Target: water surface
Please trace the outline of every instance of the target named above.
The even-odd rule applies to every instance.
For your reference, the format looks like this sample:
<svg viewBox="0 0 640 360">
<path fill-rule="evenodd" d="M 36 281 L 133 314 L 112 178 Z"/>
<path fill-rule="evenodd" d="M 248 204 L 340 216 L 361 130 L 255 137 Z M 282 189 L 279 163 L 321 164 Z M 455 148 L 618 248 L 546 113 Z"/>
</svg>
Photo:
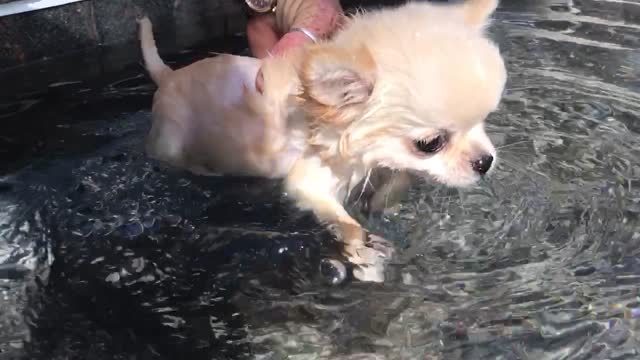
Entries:
<svg viewBox="0 0 640 360">
<path fill-rule="evenodd" d="M 460 191 L 424 183 L 413 187 L 407 200 L 381 217 L 369 219 L 367 226 L 394 242 L 398 251 L 384 284 L 365 284 L 347 280 L 336 286 L 318 269 L 322 259 L 338 257 L 330 236 L 307 214 L 296 212 L 280 193 L 280 183 L 255 179 L 195 177 L 148 160 L 142 152 L 142 139 L 148 130 L 151 86 L 138 66 L 97 88 L 81 82 L 56 83 L 44 92 L 17 95 L 2 102 L 0 117 L 18 126 L 0 137 L 3 176 L 0 181 L 0 356 L 38 359 L 494 359 L 640 359 L 640 49 L 640 1 L 504 1 L 490 30 L 504 53 L 510 76 L 503 104 L 488 120 L 490 133 L 502 156 L 494 176 L 476 188 Z M 186 64 L 192 54 L 178 56 Z"/>
</svg>

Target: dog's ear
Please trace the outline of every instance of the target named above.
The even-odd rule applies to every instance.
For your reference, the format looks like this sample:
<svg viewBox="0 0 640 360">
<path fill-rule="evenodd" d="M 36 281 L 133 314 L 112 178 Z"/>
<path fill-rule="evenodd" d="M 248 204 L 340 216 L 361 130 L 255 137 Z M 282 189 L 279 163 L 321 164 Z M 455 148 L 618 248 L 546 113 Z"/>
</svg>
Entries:
<svg viewBox="0 0 640 360">
<path fill-rule="evenodd" d="M 344 107 L 366 102 L 372 93 L 375 82 L 376 65 L 369 51 L 364 45 L 355 51 L 349 51 L 330 44 L 323 44 L 309 49 L 302 63 L 300 76 L 305 97 L 322 105 L 338 110 Z"/>
<path fill-rule="evenodd" d="M 497 8 L 499 1 L 497 0 L 467 0 L 462 4 L 464 20 L 466 24 L 479 29 L 483 29 L 489 22 L 489 18 Z"/>
</svg>

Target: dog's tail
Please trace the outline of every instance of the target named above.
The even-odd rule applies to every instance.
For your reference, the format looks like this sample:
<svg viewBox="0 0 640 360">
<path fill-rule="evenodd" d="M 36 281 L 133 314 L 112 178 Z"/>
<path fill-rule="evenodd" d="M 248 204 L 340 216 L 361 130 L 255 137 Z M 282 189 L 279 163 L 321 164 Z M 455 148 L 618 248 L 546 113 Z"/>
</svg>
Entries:
<svg viewBox="0 0 640 360">
<path fill-rule="evenodd" d="M 172 72 L 172 69 L 167 66 L 159 56 L 155 41 L 151 22 L 147 16 L 139 20 L 138 19 L 139 31 L 139 36 L 141 44 L 141 48 L 145 66 L 155 84 L 159 84 L 166 75 Z"/>
</svg>

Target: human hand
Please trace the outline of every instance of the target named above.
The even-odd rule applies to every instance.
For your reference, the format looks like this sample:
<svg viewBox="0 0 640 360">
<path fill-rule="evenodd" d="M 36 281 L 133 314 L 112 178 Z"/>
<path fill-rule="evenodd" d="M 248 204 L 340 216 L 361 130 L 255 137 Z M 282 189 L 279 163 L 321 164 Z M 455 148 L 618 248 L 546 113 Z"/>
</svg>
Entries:
<svg viewBox="0 0 640 360">
<path fill-rule="evenodd" d="M 279 0 L 275 13 L 262 14 L 251 17 L 247 25 L 247 35 L 251 52 L 258 58 L 264 58 L 268 56 L 279 56 L 291 49 L 297 48 L 307 43 L 314 41 L 312 37 L 319 40 L 329 37 L 338 26 L 343 18 L 343 11 L 338 0 Z M 259 71 L 256 80 L 256 89 L 261 92 L 262 88 L 263 78 L 261 71 Z M 304 29 L 312 34 L 311 38 L 303 32 L 295 29 Z"/>
</svg>

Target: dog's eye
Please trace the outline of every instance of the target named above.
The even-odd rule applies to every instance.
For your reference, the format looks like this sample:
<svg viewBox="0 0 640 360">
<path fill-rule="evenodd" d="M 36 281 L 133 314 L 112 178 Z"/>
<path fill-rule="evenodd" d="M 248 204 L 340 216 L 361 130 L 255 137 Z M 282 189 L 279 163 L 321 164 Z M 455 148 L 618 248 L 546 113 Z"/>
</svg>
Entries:
<svg viewBox="0 0 640 360">
<path fill-rule="evenodd" d="M 443 135 L 439 135 L 434 138 L 426 139 L 414 140 L 414 145 L 416 149 L 422 152 L 427 154 L 431 154 L 435 153 L 439 151 L 443 148 L 446 143 L 447 138 Z"/>
</svg>

